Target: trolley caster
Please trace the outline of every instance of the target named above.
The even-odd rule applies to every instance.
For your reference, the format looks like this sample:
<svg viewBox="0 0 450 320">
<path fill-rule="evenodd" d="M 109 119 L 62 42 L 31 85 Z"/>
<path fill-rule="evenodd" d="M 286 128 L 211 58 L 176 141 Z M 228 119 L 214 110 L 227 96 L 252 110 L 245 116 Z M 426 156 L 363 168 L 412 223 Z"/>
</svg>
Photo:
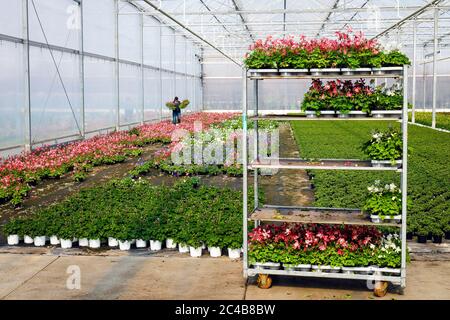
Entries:
<svg viewBox="0 0 450 320">
<path fill-rule="evenodd" d="M 257 283 L 258 287 L 262 289 L 269 289 L 272 285 L 272 279 L 269 275 L 265 274 L 258 274 Z"/>
<path fill-rule="evenodd" d="M 379 281 L 375 283 L 374 291 L 374 295 L 377 297 L 383 297 L 386 295 L 388 288 L 388 282 L 383 281 Z"/>
</svg>

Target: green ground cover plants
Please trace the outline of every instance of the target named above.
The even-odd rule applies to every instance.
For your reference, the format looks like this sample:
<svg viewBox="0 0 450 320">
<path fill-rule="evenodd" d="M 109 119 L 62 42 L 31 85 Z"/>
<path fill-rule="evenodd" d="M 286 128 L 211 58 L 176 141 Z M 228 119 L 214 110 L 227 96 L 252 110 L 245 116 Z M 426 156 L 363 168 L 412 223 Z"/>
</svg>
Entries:
<svg viewBox="0 0 450 320">
<path fill-rule="evenodd" d="M 443 129 L 450 130 L 450 113 L 438 112 L 440 113 L 436 113 L 436 127 L 439 128 Z M 432 113 L 430 112 L 416 112 L 415 115 L 415 119 L 416 123 L 421 124 L 428 126 L 432 126 Z M 409 117 L 410 122 L 412 116 L 410 112 Z"/>
<path fill-rule="evenodd" d="M 418 234 L 427 234 L 431 233 L 438 235 L 450 230 L 450 162 L 450 134 L 436 131 L 426 128 L 409 125 L 409 146 L 412 150 L 409 157 L 408 174 L 408 195 L 411 203 L 408 212 L 408 231 L 414 232 Z M 291 123 L 296 140 L 299 146 L 301 157 L 306 158 L 369 159 L 362 150 L 361 145 L 370 138 L 375 129 L 386 130 L 390 127 L 399 129 L 400 123 L 388 121 L 298 121 Z M 364 206 L 367 195 L 367 188 L 379 179 L 383 185 L 393 183 L 400 185 L 400 175 L 393 172 L 381 172 L 329 171 L 311 170 L 310 172 L 315 193 L 315 206 L 360 208 Z"/>
</svg>

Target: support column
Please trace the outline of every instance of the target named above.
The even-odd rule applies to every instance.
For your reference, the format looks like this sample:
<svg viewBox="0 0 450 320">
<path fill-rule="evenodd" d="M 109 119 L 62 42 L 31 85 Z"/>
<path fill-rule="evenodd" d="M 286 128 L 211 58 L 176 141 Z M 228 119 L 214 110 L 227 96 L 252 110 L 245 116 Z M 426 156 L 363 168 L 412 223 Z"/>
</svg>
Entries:
<svg viewBox="0 0 450 320">
<path fill-rule="evenodd" d="M 407 101 L 408 93 L 408 83 L 407 79 L 408 69 L 406 65 L 403 68 L 403 102 L 402 125 L 402 135 L 403 147 L 401 179 L 402 213 L 401 238 L 402 247 L 401 258 L 401 278 L 402 276 L 401 284 L 403 288 L 406 286 L 406 269 L 407 247 L 406 243 L 407 221 L 407 181 L 408 159 L 408 99 Z"/>
<path fill-rule="evenodd" d="M 141 60 L 140 58 L 141 64 L 141 115 L 141 125 L 143 125 L 145 121 L 145 80 L 144 59 L 144 15 L 140 13 L 140 27 L 141 35 L 140 39 L 141 51 Z"/>
<path fill-rule="evenodd" d="M 116 66 L 115 74 L 116 78 L 116 83 L 117 99 L 116 104 L 117 102 L 116 111 L 116 122 L 115 126 L 117 131 L 121 130 L 120 129 L 120 74 L 119 53 L 120 53 L 119 46 L 119 0 L 115 0 L 115 32 Z"/>
<path fill-rule="evenodd" d="M 24 151 L 31 151 L 32 147 L 31 107 L 31 90 L 30 59 L 29 26 L 29 5 L 28 0 L 22 0 L 23 12 L 23 35 L 24 41 L 23 48 L 23 52 L 25 76 L 25 86 L 24 113 L 25 117 L 24 126 L 25 137 L 24 142 Z"/>
<path fill-rule="evenodd" d="M 80 69 L 81 91 L 81 136 L 84 140 L 86 131 L 85 102 L 85 68 L 84 45 L 84 35 L 83 4 L 83 0 L 79 2 L 80 25 L 81 30 L 80 33 Z"/>
<path fill-rule="evenodd" d="M 412 119 L 412 123 L 415 123 L 415 118 L 416 98 L 416 64 L 417 58 L 416 60 L 417 53 L 416 55 L 417 29 L 417 24 L 415 20 L 413 23 L 413 51 L 412 72 Z"/>
<path fill-rule="evenodd" d="M 436 128 L 436 116 L 437 94 L 437 65 L 438 43 L 438 29 L 439 13 L 439 9 L 435 7 L 434 16 L 434 33 L 433 38 L 434 42 L 433 63 L 433 82 L 432 105 L 432 128 Z"/>
<path fill-rule="evenodd" d="M 248 185 L 248 161 L 247 138 L 248 136 L 247 127 L 247 71 L 244 67 L 242 73 L 242 78 L 243 92 L 242 99 L 243 111 L 242 115 L 243 123 L 242 146 L 243 177 L 243 252 L 243 274 L 244 278 L 248 278 L 248 241 L 247 243 L 248 235 Z"/>
<path fill-rule="evenodd" d="M 160 92 L 160 114 L 159 118 L 161 122 L 162 119 L 163 107 L 164 102 L 163 99 L 163 88 L 162 69 L 162 35 L 163 37 L 162 30 L 162 24 L 160 21 L 159 27 L 160 31 L 159 38 L 159 54 L 160 52 L 159 61 L 159 68 Z"/>
</svg>

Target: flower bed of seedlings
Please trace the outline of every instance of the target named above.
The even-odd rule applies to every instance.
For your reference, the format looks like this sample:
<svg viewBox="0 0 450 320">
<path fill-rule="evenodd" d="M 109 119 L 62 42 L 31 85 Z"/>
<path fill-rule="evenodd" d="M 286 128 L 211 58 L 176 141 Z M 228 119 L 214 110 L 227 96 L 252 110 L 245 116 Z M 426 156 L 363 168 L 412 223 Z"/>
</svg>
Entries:
<svg viewBox="0 0 450 320">
<path fill-rule="evenodd" d="M 244 62 L 249 69 L 293 69 L 328 68 L 350 68 L 373 67 L 377 68 L 385 66 L 399 66 L 411 63 L 407 56 L 397 50 L 388 51 L 383 49 L 376 39 L 369 40 L 360 32 L 353 32 L 350 28 L 345 32 L 336 32 L 336 39 L 323 38 L 317 39 L 308 39 L 304 36 L 301 36 L 297 39 L 292 36 L 281 39 L 276 39 L 271 36 L 267 37 L 266 41 L 260 40 L 256 41 L 250 48 L 250 52 L 246 54 Z"/>
<path fill-rule="evenodd" d="M 450 169 L 448 160 L 450 156 L 450 140 L 447 133 L 439 132 L 415 126 L 409 126 L 408 199 L 408 213 L 407 220 L 409 236 L 415 235 L 431 239 L 439 243 L 444 235 L 450 239 Z M 402 146 L 398 131 L 399 124 L 392 122 L 341 121 L 337 123 L 330 121 L 312 121 L 302 122 L 298 121 L 291 124 L 303 158 L 327 158 L 382 159 L 392 163 L 400 158 Z M 365 208 L 370 214 L 392 218 L 399 214 L 400 206 L 398 188 L 400 181 L 398 174 L 391 172 L 362 172 L 340 171 L 331 172 L 311 170 L 310 174 L 314 188 L 315 206 L 328 207 Z M 395 191 L 391 192 L 393 184 Z"/>
<path fill-rule="evenodd" d="M 35 184 L 44 179 L 60 177 L 72 171 L 76 182 L 85 179 L 86 173 L 94 166 L 112 164 L 125 161 L 129 157 L 138 156 L 142 152 L 140 148 L 151 143 L 170 143 L 172 134 L 175 129 L 185 130 L 189 132 L 194 132 L 194 122 L 201 122 L 204 129 L 208 129 L 210 125 L 227 120 L 235 116 L 235 114 L 229 113 L 213 114 L 197 113 L 184 116 L 181 124 L 175 125 L 168 121 L 143 125 L 128 131 L 122 131 L 109 134 L 96 136 L 92 138 L 63 145 L 39 148 L 30 152 L 0 160 L 0 201 L 10 201 L 15 205 L 19 204 Z"/>
<path fill-rule="evenodd" d="M 207 175 L 214 175 L 225 174 L 229 176 L 243 176 L 243 169 L 240 160 L 240 146 L 242 127 L 242 117 L 237 116 L 231 119 L 211 125 L 211 128 L 202 132 L 192 133 L 180 140 L 173 142 L 156 153 L 155 158 L 143 164 L 137 166 L 129 172 L 132 177 L 136 177 L 146 174 L 153 168 L 158 169 L 166 173 L 178 176 Z M 258 125 L 259 130 L 273 130 L 278 128 L 279 122 L 267 120 L 261 120 Z M 172 154 L 176 153 L 183 157 L 184 151 L 188 153 L 187 158 L 183 158 L 180 163 L 175 163 L 172 158 Z M 250 122 L 248 128 L 253 130 L 254 123 Z M 196 156 L 196 151 L 198 154 L 200 149 L 200 156 Z"/>
<path fill-rule="evenodd" d="M 384 84 L 374 87 L 373 82 L 369 85 L 362 79 L 356 81 L 348 80 L 334 80 L 324 83 L 319 79 L 314 79 L 311 86 L 305 95 L 302 104 L 302 111 L 313 111 L 318 115 L 323 111 L 333 111 L 342 114 L 347 114 L 351 111 L 361 111 L 368 114 L 376 110 L 401 110 L 403 106 L 403 95 L 401 86 L 396 82 L 389 88 Z"/>
<path fill-rule="evenodd" d="M 450 130 L 450 113 L 448 112 L 439 112 L 437 113 L 436 114 L 436 127 L 441 129 Z M 415 116 L 416 123 L 423 124 L 421 125 L 431 126 L 432 124 L 432 113 L 430 112 L 417 112 L 416 111 Z M 409 119 L 411 122 L 411 114 L 410 112 Z"/>
<path fill-rule="evenodd" d="M 340 267 L 361 267 L 376 266 L 380 268 L 399 268 L 401 264 L 401 241 L 398 234 L 383 235 L 377 228 L 364 226 L 322 225 L 284 224 L 280 226 L 272 225 L 259 226 L 249 233 L 249 262 L 254 265 L 267 264 L 277 267 L 279 263 L 286 269 L 292 269 L 299 268 L 303 271 L 326 269 L 320 266 L 332 267 L 335 271 L 340 271 Z"/>
<path fill-rule="evenodd" d="M 136 241 L 136 247 L 146 247 L 150 244 L 151 250 L 160 250 L 163 244 L 172 249 L 178 247 L 181 252 L 190 251 L 193 256 L 200 256 L 202 246 L 207 246 L 214 256 L 218 256 L 226 248 L 230 249 L 232 257 L 239 257 L 242 244 L 242 192 L 229 189 L 200 185 L 197 178 L 182 180 L 172 187 L 154 186 L 142 179 L 134 180 L 130 179 L 116 180 L 100 186 L 83 190 L 61 202 L 39 210 L 30 215 L 13 219 L 4 226 L 3 233 L 8 236 L 8 242 L 15 245 L 20 237 L 26 242 L 41 246 L 46 244 L 46 236 L 56 245 L 60 243 L 64 247 L 70 247 L 77 242 L 81 246 L 90 246 L 97 249 L 103 242 L 105 246 L 119 246 L 123 250 L 129 250 L 131 244 Z"/>
</svg>

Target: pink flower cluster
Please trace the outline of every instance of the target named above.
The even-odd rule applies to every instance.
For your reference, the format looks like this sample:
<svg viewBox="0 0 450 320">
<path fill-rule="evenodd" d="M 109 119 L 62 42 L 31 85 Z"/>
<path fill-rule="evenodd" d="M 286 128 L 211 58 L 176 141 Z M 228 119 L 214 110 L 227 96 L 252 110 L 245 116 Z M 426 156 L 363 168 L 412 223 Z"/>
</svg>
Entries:
<svg viewBox="0 0 450 320">
<path fill-rule="evenodd" d="M 309 225 L 291 224 L 284 224 L 280 226 L 272 225 L 259 226 L 249 233 L 248 240 L 250 244 L 259 244 L 282 243 L 289 247 L 299 250 L 306 251 L 312 249 L 316 249 L 323 251 L 330 247 L 336 248 L 341 255 L 344 249 L 349 250 L 353 252 L 371 244 L 378 245 L 382 238 L 382 233 L 373 227 L 361 226 L 320 225 L 314 224 Z"/>
<path fill-rule="evenodd" d="M 352 97 L 356 95 L 362 94 L 370 96 L 374 93 L 374 89 L 370 85 L 366 85 L 364 80 L 362 79 L 352 82 L 351 80 L 347 80 L 343 81 L 338 79 L 338 80 L 329 81 L 324 84 L 320 79 L 314 79 L 311 86 L 309 89 L 310 93 L 318 94 L 320 99 L 324 99 L 327 97 L 334 97 L 341 96 Z"/>
<path fill-rule="evenodd" d="M 183 116 L 181 124 L 175 125 L 168 121 L 142 125 L 138 127 L 139 135 L 131 134 L 125 130 L 104 135 L 100 135 L 84 140 L 54 147 L 43 147 L 15 156 L 9 157 L 0 161 L 0 199 L 10 197 L 12 193 L 28 186 L 29 182 L 36 181 L 65 166 L 68 170 L 77 164 L 95 162 L 95 160 L 122 155 L 126 155 L 128 151 L 137 149 L 136 145 L 141 145 L 154 141 L 170 141 L 174 129 L 183 129 L 190 132 L 194 132 L 194 123 L 201 123 L 203 129 L 209 128 L 212 124 L 224 121 L 236 116 L 232 113 L 196 113 Z"/>
<path fill-rule="evenodd" d="M 264 52 L 269 56 L 279 52 L 285 57 L 289 51 L 297 55 L 301 50 L 310 53 L 318 49 L 323 53 L 335 51 L 345 54 L 351 51 L 358 52 L 369 51 L 373 54 L 378 54 L 380 50 L 380 46 L 376 39 L 367 39 L 362 32 L 355 32 L 349 27 L 346 32 L 336 32 L 336 39 L 323 38 L 317 39 L 308 39 L 302 34 L 297 41 L 294 36 L 288 36 L 284 38 L 273 38 L 272 36 L 268 36 L 264 41 L 260 39 L 250 46 L 248 50 L 255 51 L 260 51 Z"/>
</svg>

